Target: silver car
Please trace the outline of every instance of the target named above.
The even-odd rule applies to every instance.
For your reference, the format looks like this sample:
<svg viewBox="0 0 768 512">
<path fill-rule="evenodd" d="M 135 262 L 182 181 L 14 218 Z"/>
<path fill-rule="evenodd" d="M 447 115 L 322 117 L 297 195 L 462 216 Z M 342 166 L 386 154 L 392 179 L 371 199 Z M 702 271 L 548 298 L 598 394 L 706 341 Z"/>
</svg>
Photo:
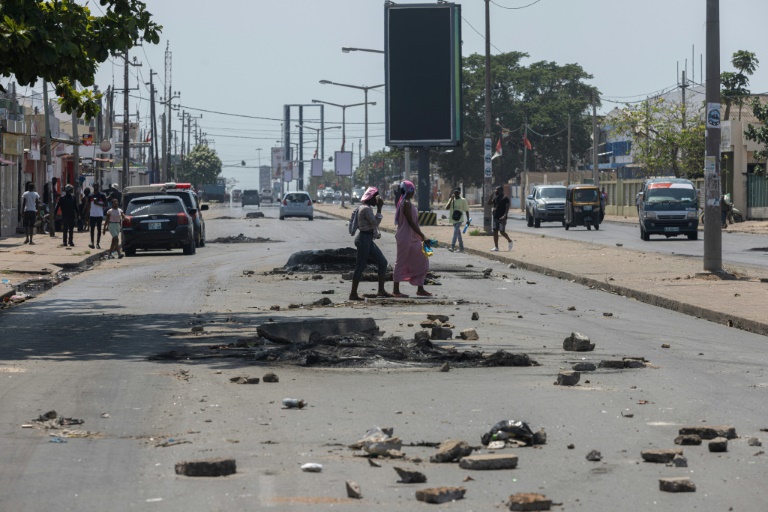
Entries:
<svg viewBox="0 0 768 512">
<path fill-rule="evenodd" d="M 290 192 L 285 194 L 280 204 L 279 219 L 283 220 L 287 217 L 306 217 L 309 221 L 313 220 L 313 204 L 309 194 L 303 191 L 299 191 L 297 192 Z"/>
</svg>

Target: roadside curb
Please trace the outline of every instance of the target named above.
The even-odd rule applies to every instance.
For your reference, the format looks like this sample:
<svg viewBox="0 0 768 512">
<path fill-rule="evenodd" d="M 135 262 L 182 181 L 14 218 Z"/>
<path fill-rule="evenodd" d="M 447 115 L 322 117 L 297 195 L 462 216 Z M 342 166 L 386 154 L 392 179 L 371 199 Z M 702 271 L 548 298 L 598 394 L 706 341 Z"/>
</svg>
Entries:
<svg viewBox="0 0 768 512">
<path fill-rule="evenodd" d="M 610 284 L 603 281 L 527 262 L 498 254 L 491 254 L 475 249 L 465 248 L 465 253 L 504 263 L 512 263 L 519 269 L 525 270 L 548 276 L 566 280 L 598 290 L 637 300 L 641 302 L 705 320 L 761 335 L 768 336 L 768 323 L 759 322 L 686 303 L 658 295 L 644 292 L 628 287 Z M 320 210 L 326 215 L 346 221 L 348 217 L 324 210 Z M 395 230 L 388 228 L 380 228 L 382 232 L 395 233 Z"/>
</svg>

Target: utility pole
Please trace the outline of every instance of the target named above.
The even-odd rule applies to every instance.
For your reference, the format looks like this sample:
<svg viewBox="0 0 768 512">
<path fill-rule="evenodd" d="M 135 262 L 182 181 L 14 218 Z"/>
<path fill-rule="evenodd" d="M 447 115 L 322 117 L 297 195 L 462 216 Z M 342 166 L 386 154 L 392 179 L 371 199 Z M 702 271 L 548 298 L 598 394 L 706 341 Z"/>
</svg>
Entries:
<svg viewBox="0 0 768 512">
<path fill-rule="evenodd" d="M 599 161 L 598 153 L 599 147 L 599 136 L 596 111 L 596 99 L 595 94 L 593 91 L 592 96 L 593 116 L 592 114 L 593 128 L 593 183 L 595 186 L 599 186 L 599 173 L 598 169 Z"/>
<path fill-rule="evenodd" d="M 706 130 L 705 177 L 704 238 L 704 271 L 722 272 L 722 242 L 720 201 L 721 195 L 720 150 L 721 135 L 720 94 L 720 73 L 719 0 L 707 0 L 706 8 Z"/>
<path fill-rule="evenodd" d="M 155 108 L 155 89 L 153 83 L 153 77 L 156 73 L 152 70 L 150 70 L 150 102 L 150 111 L 151 119 L 150 126 L 151 136 L 150 157 L 152 161 L 152 181 L 156 180 L 160 182 L 160 175 L 161 171 L 159 167 L 158 146 L 158 139 L 156 119 Z"/>
<path fill-rule="evenodd" d="M 53 169 L 51 149 L 51 136 L 49 115 L 48 92 L 48 82 L 44 79 L 43 84 L 44 119 L 46 144 L 46 181 L 49 187 L 48 203 L 49 209 L 49 232 L 51 237 L 55 237 L 55 224 L 54 199 L 54 191 L 52 179 L 53 177 Z"/>
<path fill-rule="evenodd" d="M 141 67 L 141 64 L 135 62 L 131 63 L 129 60 L 128 50 L 126 49 L 124 53 L 124 101 L 123 140 L 123 171 L 120 178 L 120 190 L 124 189 L 127 186 L 130 160 L 130 129 L 129 106 L 129 65 L 136 67 Z"/>
<path fill-rule="evenodd" d="M 567 169 L 567 173 L 568 185 L 572 184 L 571 171 L 571 119 L 570 114 L 568 114 L 567 121 L 567 165 L 566 163 Z"/>
<path fill-rule="evenodd" d="M 487 234 L 491 232 L 492 225 L 491 218 L 492 214 L 491 207 L 489 200 L 491 196 L 492 176 L 492 157 L 491 152 L 492 148 L 491 131 L 491 88 L 490 65 L 490 0 L 485 0 L 485 123 L 484 146 L 484 182 L 483 193 L 484 229 Z"/>
<path fill-rule="evenodd" d="M 523 194 L 521 194 L 521 210 L 524 211 L 525 209 L 525 203 L 524 199 L 527 198 L 529 187 L 529 179 L 527 163 L 527 151 L 528 145 L 524 143 L 524 167 Z M 524 142 L 527 140 L 527 117 L 526 115 L 524 126 Z"/>
<path fill-rule="evenodd" d="M 165 116 L 164 112 L 161 116 L 161 130 L 162 144 L 163 148 L 168 148 L 170 145 L 170 141 L 166 131 Z M 167 182 L 171 181 L 169 171 L 164 171 L 158 174 L 158 182 L 163 181 L 163 177 L 165 178 L 164 181 Z"/>
<path fill-rule="evenodd" d="M 186 157 L 185 146 L 185 136 L 184 138 L 185 131 L 185 127 L 186 111 L 182 111 L 181 141 L 180 153 L 181 157 L 181 163 L 182 168 Z"/>
<path fill-rule="evenodd" d="M 167 41 L 165 56 L 165 77 L 165 84 L 168 93 L 166 98 L 165 111 L 165 118 L 168 122 L 167 131 L 167 147 L 165 144 L 163 156 L 166 181 L 170 181 L 171 171 L 171 164 L 170 135 L 172 132 L 171 120 L 172 122 L 172 107 L 171 102 L 174 97 L 172 93 L 172 53 L 170 50 L 170 41 Z M 166 128 L 164 122 L 162 127 Z"/>
</svg>

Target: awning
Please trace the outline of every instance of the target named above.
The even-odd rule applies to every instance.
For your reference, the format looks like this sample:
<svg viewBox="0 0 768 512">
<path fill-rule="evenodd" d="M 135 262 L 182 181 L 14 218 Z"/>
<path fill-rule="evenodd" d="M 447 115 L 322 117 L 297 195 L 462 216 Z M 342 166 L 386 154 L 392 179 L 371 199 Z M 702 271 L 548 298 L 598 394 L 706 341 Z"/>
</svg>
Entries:
<svg viewBox="0 0 768 512">
<path fill-rule="evenodd" d="M 3 159 L 4 158 L 0 158 L 0 165 L 8 166 L 11 165 L 15 165 L 15 162 Z"/>
</svg>

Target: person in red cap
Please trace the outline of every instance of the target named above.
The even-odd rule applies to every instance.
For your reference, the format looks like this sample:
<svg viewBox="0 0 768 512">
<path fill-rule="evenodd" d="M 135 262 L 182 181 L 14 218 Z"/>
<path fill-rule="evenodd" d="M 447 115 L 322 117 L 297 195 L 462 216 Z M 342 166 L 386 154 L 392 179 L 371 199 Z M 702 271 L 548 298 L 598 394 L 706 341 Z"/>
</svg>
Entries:
<svg viewBox="0 0 768 512">
<path fill-rule="evenodd" d="M 370 257 L 374 260 L 377 266 L 378 274 L 378 286 L 377 297 L 392 297 L 384 288 L 388 263 L 385 257 L 374 241 L 381 236 L 378 228 L 382 219 L 381 211 L 384 203 L 376 187 L 369 187 L 361 198 L 361 204 L 358 208 L 356 216 L 359 232 L 355 239 L 357 250 L 356 268 L 353 274 L 352 285 L 349 300 L 359 301 L 363 300 L 358 294 L 358 288 L 360 280 Z M 373 206 L 377 206 L 377 213 L 373 213 Z"/>
</svg>

